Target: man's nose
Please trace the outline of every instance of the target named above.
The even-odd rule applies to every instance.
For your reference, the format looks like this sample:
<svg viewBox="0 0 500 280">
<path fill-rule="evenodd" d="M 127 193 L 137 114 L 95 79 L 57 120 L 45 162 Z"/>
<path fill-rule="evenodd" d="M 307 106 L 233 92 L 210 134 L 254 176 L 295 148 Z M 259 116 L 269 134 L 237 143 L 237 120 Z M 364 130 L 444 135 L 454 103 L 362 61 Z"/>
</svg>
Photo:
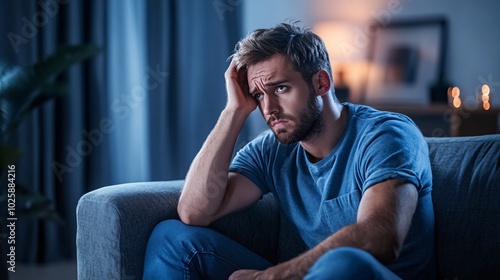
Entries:
<svg viewBox="0 0 500 280">
<path fill-rule="evenodd" d="M 263 103 L 263 114 L 266 115 L 271 115 L 275 114 L 279 112 L 279 106 L 275 96 L 272 94 L 264 94 Z"/>
</svg>

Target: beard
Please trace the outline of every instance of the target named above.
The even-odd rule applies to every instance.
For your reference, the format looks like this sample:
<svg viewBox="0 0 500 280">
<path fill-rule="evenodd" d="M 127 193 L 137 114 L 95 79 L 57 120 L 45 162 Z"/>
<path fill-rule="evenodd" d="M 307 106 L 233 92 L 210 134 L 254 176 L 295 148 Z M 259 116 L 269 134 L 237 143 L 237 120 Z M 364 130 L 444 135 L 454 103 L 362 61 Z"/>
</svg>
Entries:
<svg viewBox="0 0 500 280">
<path fill-rule="evenodd" d="M 296 143 L 300 141 L 306 141 L 311 139 L 315 136 L 321 134 L 324 129 L 324 120 L 322 116 L 322 108 L 313 90 L 311 88 L 306 108 L 298 118 L 287 114 L 279 114 L 270 118 L 267 122 L 269 126 L 273 131 L 278 141 L 282 144 L 288 145 Z M 290 121 L 296 124 L 296 128 L 291 131 L 286 128 L 280 128 L 275 131 L 272 128 L 271 123 L 278 119 L 282 119 Z"/>
</svg>

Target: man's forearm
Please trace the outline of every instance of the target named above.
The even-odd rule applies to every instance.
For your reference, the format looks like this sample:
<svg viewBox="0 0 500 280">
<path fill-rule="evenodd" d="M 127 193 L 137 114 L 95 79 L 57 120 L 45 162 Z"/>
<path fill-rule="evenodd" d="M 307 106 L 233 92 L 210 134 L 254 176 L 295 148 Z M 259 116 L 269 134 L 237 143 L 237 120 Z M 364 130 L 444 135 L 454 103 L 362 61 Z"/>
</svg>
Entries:
<svg viewBox="0 0 500 280">
<path fill-rule="evenodd" d="M 346 246 L 358 248 L 368 251 L 374 246 L 369 240 L 383 240 L 383 238 L 377 238 L 377 234 L 382 234 L 382 232 L 374 233 L 368 227 L 368 225 L 360 224 L 353 224 L 343 228 L 314 247 L 300 255 L 286 262 L 279 264 L 264 271 L 262 271 L 262 279 L 302 279 L 317 260 L 324 254 L 330 250 L 336 248 Z"/>
<path fill-rule="evenodd" d="M 220 206 L 224 197 L 228 178 L 228 169 L 235 143 L 239 133 L 245 121 L 246 116 L 234 110 L 229 110 L 225 109 L 221 114 L 216 125 L 206 140 L 201 149 L 193 161 L 187 174 L 184 187 L 179 201 L 178 210 L 180 216 L 183 221 L 190 224 L 205 225 L 210 223 L 210 217 L 216 213 Z"/>
</svg>

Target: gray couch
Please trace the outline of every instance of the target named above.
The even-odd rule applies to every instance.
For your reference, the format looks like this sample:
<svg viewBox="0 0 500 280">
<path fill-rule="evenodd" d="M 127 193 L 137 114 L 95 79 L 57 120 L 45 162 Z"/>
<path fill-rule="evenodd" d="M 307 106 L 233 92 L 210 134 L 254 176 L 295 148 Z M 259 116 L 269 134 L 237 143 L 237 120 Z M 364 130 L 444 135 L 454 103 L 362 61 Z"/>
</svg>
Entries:
<svg viewBox="0 0 500 280">
<path fill-rule="evenodd" d="M 433 175 L 433 198 L 436 226 L 435 250 L 438 279 L 500 279 L 500 135 L 488 135 L 484 136 L 447 138 L 427 138 Z M 178 219 L 176 208 L 177 201 L 183 181 L 163 182 L 131 183 L 101 188 L 86 194 L 80 199 L 77 209 L 77 244 L 78 278 L 82 280 L 92 279 L 142 279 L 143 258 L 149 234 L 157 223 L 166 219 Z M 285 220 L 281 217 L 272 195 L 267 195 L 253 206 L 244 211 L 224 218 L 214 223 L 212 227 L 234 239 L 273 262 L 283 261 L 292 257 L 302 251 L 304 247 Z"/>
</svg>

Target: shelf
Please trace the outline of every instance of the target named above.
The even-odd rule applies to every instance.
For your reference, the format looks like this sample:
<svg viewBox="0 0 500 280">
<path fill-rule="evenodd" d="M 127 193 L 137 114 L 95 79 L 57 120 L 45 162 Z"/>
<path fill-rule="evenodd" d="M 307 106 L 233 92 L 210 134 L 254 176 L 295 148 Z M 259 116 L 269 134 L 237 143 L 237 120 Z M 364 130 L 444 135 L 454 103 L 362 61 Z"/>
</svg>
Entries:
<svg viewBox="0 0 500 280">
<path fill-rule="evenodd" d="M 393 105 L 367 104 L 367 105 L 379 110 L 396 112 L 404 114 L 411 118 L 421 130 L 424 135 L 430 137 L 459 136 L 468 136 L 500 133 L 499 124 L 500 108 L 493 108 L 489 110 L 468 110 L 464 108 L 454 108 L 446 104 L 414 105 Z"/>
<path fill-rule="evenodd" d="M 379 110 L 397 112 L 405 114 L 418 115 L 435 115 L 442 114 L 453 109 L 446 104 L 437 104 L 433 105 L 367 105 Z"/>
</svg>

